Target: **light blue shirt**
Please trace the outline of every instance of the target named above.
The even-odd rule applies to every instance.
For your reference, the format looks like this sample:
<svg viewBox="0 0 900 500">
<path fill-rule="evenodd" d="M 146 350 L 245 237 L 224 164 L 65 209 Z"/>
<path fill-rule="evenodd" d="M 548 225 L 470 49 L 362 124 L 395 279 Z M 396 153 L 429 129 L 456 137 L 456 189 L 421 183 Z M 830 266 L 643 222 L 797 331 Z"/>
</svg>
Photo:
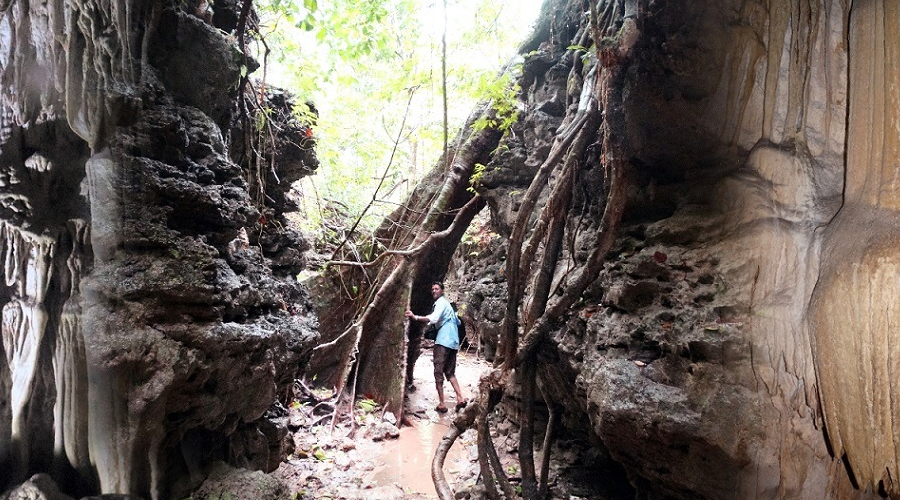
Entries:
<svg viewBox="0 0 900 500">
<path fill-rule="evenodd" d="M 458 350 L 459 346 L 459 340 L 457 324 L 457 317 L 449 301 L 443 295 L 435 301 L 432 313 L 427 316 L 429 322 L 440 326 L 435 343 L 454 350 Z"/>
</svg>

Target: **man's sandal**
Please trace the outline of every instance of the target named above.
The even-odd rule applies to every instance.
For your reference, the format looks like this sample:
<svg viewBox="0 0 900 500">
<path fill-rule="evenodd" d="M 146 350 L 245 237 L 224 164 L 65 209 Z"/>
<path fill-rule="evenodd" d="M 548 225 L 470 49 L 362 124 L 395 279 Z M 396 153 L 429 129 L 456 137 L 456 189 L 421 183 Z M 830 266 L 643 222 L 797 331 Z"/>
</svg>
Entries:
<svg viewBox="0 0 900 500">
<path fill-rule="evenodd" d="M 439 413 L 445 413 L 449 410 L 445 407 L 441 406 L 438 406 L 434 409 Z"/>
</svg>

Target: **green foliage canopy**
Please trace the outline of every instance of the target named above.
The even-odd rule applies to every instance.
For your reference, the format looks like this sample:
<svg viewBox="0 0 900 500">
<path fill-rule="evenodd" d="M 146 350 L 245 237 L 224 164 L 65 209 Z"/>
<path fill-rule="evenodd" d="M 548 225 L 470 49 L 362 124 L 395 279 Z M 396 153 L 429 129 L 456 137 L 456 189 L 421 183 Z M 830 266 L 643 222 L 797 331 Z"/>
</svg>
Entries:
<svg viewBox="0 0 900 500">
<path fill-rule="evenodd" d="M 402 199 L 441 156 L 443 130 L 441 103 L 441 37 L 445 28 L 442 0 L 338 0 L 320 3 L 315 0 L 260 0 L 261 31 L 272 54 L 265 61 L 265 80 L 293 91 L 300 102 L 313 101 L 319 113 L 315 129 L 321 166 L 319 174 L 299 186 L 307 213 L 303 219 L 309 230 L 321 223 L 322 206 L 342 206 L 342 217 L 353 218 L 369 203 L 387 165 L 391 162 L 374 210 L 370 210 L 362 226 L 371 228 Z M 452 138 L 476 102 L 492 98 L 497 116 L 495 123 L 480 124 L 508 129 L 517 117 L 513 79 L 498 72 L 514 56 L 517 45 L 536 16 L 539 0 L 447 0 L 446 24 L 450 134 Z M 301 103 L 299 113 L 309 112 Z"/>
</svg>

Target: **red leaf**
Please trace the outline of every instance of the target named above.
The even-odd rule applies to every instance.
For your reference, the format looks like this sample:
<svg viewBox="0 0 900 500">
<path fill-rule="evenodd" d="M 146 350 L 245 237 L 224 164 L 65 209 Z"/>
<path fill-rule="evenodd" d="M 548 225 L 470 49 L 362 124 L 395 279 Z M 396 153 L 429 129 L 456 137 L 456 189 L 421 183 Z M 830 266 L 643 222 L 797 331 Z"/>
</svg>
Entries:
<svg viewBox="0 0 900 500">
<path fill-rule="evenodd" d="M 668 256 L 664 253 L 657 251 L 656 251 L 653 256 L 654 260 L 657 262 L 662 263 L 666 261 Z"/>
</svg>

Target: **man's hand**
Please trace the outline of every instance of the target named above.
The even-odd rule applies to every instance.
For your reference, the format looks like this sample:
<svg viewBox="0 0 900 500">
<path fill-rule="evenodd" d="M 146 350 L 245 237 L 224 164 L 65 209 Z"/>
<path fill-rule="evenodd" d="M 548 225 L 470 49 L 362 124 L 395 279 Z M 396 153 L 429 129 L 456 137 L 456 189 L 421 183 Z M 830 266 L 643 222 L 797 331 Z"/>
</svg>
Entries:
<svg viewBox="0 0 900 500">
<path fill-rule="evenodd" d="M 406 310 L 405 312 L 405 316 L 408 318 L 415 318 L 415 316 L 410 310 Z"/>
</svg>

